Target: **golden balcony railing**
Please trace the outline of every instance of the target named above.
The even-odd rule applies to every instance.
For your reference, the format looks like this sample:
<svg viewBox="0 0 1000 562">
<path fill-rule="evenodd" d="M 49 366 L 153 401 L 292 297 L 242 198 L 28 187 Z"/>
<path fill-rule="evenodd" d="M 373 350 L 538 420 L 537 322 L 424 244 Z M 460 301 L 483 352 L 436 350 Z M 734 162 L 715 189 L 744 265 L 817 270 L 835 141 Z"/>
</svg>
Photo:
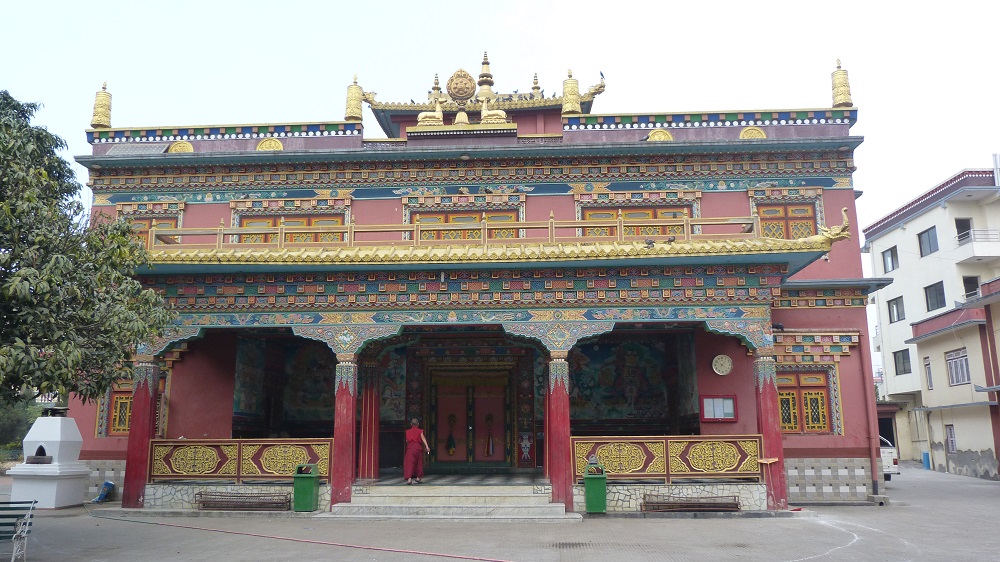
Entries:
<svg viewBox="0 0 1000 562">
<path fill-rule="evenodd" d="M 531 243 L 550 243 L 673 242 L 760 238 L 760 217 L 732 217 L 649 219 L 624 219 L 620 217 L 612 220 L 556 220 L 517 222 L 502 221 L 449 224 L 352 224 L 332 226 L 220 227 L 200 228 L 150 228 L 146 249 L 159 251 L 180 250 L 281 249 L 389 246 L 410 247 L 452 245 L 456 244 L 490 246 Z"/>
<path fill-rule="evenodd" d="M 267 480 L 291 480 L 298 464 L 316 464 L 320 477 L 329 481 L 331 470 L 332 439 L 154 439 L 150 444 L 149 482 L 172 480 L 224 481 L 238 483 Z"/>
<path fill-rule="evenodd" d="M 593 457 L 604 466 L 608 480 L 662 480 L 669 484 L 680 480 L 727 479 L 762 482 L 763 466 L 759 458 L 762 451 L 762 435 L 704 435 L 700 436 L 643 436 L 571 437 L 575 479 L 582 479 L 589 459 Z"/>
</svg>

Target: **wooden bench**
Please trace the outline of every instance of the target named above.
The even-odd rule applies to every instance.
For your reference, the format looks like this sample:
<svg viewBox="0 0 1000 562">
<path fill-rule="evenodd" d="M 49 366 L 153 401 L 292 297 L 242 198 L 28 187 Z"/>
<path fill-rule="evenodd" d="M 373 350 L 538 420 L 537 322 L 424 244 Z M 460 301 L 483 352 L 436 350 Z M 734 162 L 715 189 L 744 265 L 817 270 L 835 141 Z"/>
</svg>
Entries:
<svg viewBox="0 0 1000 562">
<path fill-rule="evenodd" d="M 16 501 L 0 502 L 0 542 L 12 541 L 13 547 L 11 561 L 13 562 L 19 559 L 26 560 L 26 554 L 27 538 L 30 533 L 33 519 L 33 509 L 37 503 L 35 499 L 28 501 Z"/>
<path fill-rule="evenodd" d="M 248 492 L 202 491 L 195 493 L 195 502 L 200 510 L 256 511 L 286 511 L 291 509 L 291 494 L 287 492 L 264 493 Z"/>
<path fill-rule="evenodd" d="M 643 501 L 642 511 L 647 512 L 731 512 L 740 510 L 740 502 L 738 496 L 718 496 L 684 497 L 663 496 L 646 494 Z"/>
</svg>

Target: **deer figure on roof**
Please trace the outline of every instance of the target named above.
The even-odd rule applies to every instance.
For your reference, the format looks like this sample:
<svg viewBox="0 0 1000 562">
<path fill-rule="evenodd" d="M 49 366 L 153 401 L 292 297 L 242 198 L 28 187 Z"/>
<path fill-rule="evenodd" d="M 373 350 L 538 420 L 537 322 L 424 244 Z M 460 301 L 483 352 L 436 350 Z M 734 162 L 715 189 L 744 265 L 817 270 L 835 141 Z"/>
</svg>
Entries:
<svg viewBox="0 0 1000 562">
<path fill-rule="evenodd" d="M 480 124 L 499 124 L 506 123 L 507 119 L 505 111 L 497 109 L 498 110 L 490 110 L 488 107 L 489 98 L 487 97 L 480 98 L 482 104 Z"/>
<path fill-rule="evenodd" d="M 417 117 L 417 126 L 440 126 L 444 124 L 443 118 L 442 101 L 440 97 L 435 99 L 435 111 L 431 112 L 420 112 Z"/>
</svg>

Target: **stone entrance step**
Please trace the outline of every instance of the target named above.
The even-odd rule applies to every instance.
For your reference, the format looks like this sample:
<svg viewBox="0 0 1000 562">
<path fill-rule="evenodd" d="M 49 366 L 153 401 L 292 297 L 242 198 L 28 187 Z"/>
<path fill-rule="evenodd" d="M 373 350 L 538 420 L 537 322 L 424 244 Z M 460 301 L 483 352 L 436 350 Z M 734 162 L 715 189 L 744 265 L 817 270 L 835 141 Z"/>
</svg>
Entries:
<svg viewBox="0 0 1000 562">
<path fill-rule="evenodd" d="M 408 485 L 388 485 L 354 486 L 351 503 L 333 505 L 330 512 L 316 515 L 325 518 L 360 519 L 425 519 L 470 520 L 554 522 L 581 521 L 582 515 L 574 513 L 566 513 L 563 504 L 550 503 L 550 488 L 546 486 L 455 486 L 424 484 Z"/>
</svg>

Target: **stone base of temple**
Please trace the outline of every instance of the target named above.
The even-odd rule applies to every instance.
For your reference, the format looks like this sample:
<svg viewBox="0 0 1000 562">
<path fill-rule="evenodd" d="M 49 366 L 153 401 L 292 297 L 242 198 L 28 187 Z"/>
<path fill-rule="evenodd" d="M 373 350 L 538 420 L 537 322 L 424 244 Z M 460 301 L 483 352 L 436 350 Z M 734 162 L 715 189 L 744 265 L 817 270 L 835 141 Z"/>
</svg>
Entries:
<svg viewBox="0 0 1000 562">
<path fill-rule="evenodd" d="M 658 484 L 608 483 L 607 512 L 641 512 L 644 496 L 649 495 L 682 499 L 703 497 L 736 496 L 739 500 L 741 511 L 763 511 L 767 510 L 766 490 L 764 485 L 759 483 L 717 483 L 695 484 Z M 585 512 L 584 485 L 575 485 L 573 491 L 574 512 Z"/>
<path fill-rule="evenodd" d="M 104 482 L 113 482 L 115 485 L 115 489 L 108 501 L 119 501 L 121 497 L 121 492 L 124 481 L 125 468 L 126 460 L 84 460 L 83 463 L 91 470 L 84 495 L 84 501 L 90 501 L 100 494 Z"/>
<path fill-rule="evenodd" d="M 866 458 L 785 458 L 789 504 L 817 502 L 866 502 L 873 493 L 871 489 L 872 476 L 870 460 Z"/>
<path fill-rule="evenodd" d="M 167 510 L 187 510 L 198 509 L 195 500 L 195 494 L 201 491 L 222 492 L 257 493 L 292 492 L 292 482 L 287 482 L 268 484 L 196 484 L 187 482 L 174 484 L 170 483 L 154 484 L 147 484 L 145 490 L 144 509 Z M 319 484 L 318 510 L 321 512 L 330 510 L 331 487 L 325 484 Z"/>
</svg>

